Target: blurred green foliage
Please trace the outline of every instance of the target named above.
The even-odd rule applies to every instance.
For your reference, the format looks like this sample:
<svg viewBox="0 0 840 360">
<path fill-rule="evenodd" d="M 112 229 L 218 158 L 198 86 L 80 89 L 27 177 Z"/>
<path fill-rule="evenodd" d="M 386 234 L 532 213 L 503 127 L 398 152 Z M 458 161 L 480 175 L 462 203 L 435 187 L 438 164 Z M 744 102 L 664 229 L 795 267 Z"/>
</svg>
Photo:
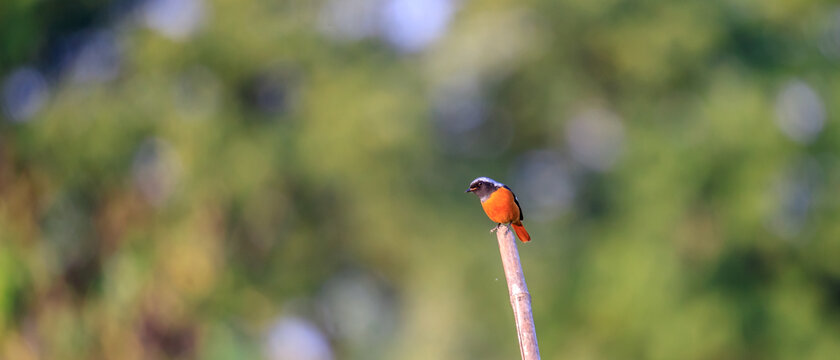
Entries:
<svg viewBox="0 0 840 360">
<path fill-rule="evenodd" d="M 462 192 L 473 177 L 490 176 L 509 184 L 520 196 L 532 242 L 519 248 L 532 295 L 542 355 L 546 359 L 831 359 L 840 354 L 840 132 L 837 103 L 840 92 L 840 6 L 824 0 L 753 1 L 481 0 L 459 1 L 444 36 L 419 51 L 400 51 L 374 35 L 338 39 L 324 30 L 324 2 L 211 0 L 203 3 L 203 20 L 193 34 L 172 37 L 143 25 L 139 2 L 15 0 L 0 2 L 0 73 L 5 80 L 21 65 L 40 69 L 49 85 L 46 103 L 30 118 L 0 123 L 0 359 L 284 358 L 272 352 L 272 329 L 279 319 L 305 319 L 325 335 L 336 359 L 513 359 L 519 352 L 494 236 L 474 197 Z M 620 145 L 614 163 L 580 164 L 570 146 L 569 123 L 592 107 L 612 114 Z M 117 71 L 104 79 L 78 80 L 60 52 L 69 37 L 99 28 L 116 40 Z M 534 151 L 555 154 L 569 164 L 571 194 L 555 213 L 541 216 L 534 193 L 551 197 L 556 188 L 530 189 L 525 165 Z M 476 125 L 452 131 L 436 105 L 459 80 L 476 87 L 484 110 Z M 817 116 L 820 129 L 802 134 L 784 127 L 786 89 L 793 89 L 793 120 Z"/>
</svg>

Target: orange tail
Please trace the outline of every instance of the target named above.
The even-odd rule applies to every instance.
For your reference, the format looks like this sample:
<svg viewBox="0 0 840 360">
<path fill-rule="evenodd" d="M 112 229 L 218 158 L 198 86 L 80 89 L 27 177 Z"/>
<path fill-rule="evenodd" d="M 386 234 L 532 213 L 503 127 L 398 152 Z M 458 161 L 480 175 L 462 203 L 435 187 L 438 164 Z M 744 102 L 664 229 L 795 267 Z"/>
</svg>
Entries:
<svg viewBox="0 0 840 360">
<path fill-rule="evenodd" d="M 521 222 L 517 222 L 519 223 L 511 223 L 511 225 L 518 238 L 523 242 L 527 242 L 530 241 L 530 236 Z"/>
</svg>

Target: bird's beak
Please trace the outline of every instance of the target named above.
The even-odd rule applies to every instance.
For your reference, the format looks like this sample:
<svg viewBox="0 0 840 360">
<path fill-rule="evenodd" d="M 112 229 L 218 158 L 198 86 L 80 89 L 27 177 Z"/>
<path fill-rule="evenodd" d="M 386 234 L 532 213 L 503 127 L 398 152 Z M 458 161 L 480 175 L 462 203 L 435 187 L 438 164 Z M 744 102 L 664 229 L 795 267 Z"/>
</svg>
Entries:
<svg viewBox="0 0 840 360">
<path fill-rule="evenodd" d="M 468 189 L 464 192 L 467 193 L 471 192 L 474 190 L 472 189 Z"/>
</svg>

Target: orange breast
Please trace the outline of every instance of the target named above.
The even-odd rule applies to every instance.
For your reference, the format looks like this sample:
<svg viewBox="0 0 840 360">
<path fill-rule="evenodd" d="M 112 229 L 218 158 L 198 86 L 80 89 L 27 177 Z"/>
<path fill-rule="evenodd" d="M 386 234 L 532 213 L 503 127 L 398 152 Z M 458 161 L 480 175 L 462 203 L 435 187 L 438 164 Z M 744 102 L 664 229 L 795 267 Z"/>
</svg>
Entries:
<svg viewBox="0 0 840 360">
<path fill-rule="evenodd" d="M 519 219 L 520 213 L 518 207 L 514 201 L 513 192 L 503 187 L 498 189 L 493 193 L 482 203 L 482 207 L 489 218 L 496 223 L 507 223 Z"/>
</svg>

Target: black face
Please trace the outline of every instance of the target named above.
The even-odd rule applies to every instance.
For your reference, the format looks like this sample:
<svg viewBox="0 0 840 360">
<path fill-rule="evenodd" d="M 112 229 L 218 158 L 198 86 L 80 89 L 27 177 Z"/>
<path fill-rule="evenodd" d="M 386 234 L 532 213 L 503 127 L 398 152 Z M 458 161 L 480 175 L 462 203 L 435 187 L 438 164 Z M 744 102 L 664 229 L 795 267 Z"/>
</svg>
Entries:
<svg viewBox="0 0 840 360">
<path fill-rule="evenodd" d="M 470 186 L 467 192 L 471 192 L 475 194 L 483 201 L 487 199 L 497 188 L 495 184 L 484 180 L 475 180 Z"/>
</svg>

